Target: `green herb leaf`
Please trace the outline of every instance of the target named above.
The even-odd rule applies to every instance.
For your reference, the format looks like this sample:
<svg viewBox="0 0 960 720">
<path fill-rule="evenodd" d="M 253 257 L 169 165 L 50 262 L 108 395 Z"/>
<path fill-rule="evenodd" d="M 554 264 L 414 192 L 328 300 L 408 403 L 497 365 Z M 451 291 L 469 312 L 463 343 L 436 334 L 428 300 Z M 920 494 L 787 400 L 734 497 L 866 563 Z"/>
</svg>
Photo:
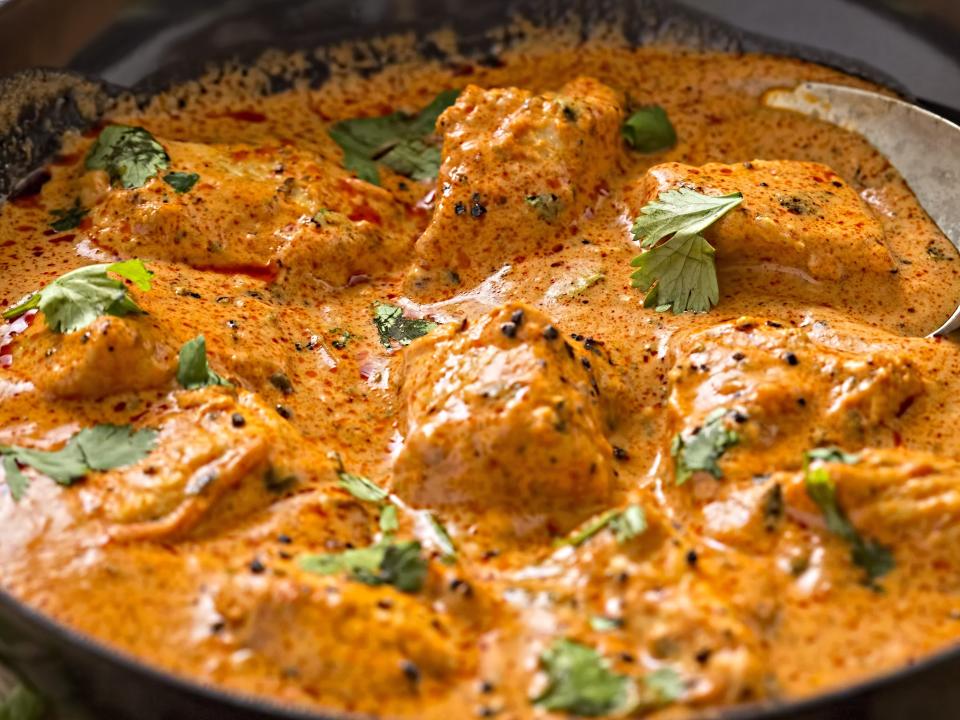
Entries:
<svg viewBox="0 0 960 720">
<path fill-rule="evenodd" d="M 372 585 L 389 584 L 404 592 L 412 593 L 420 590 L 425 582 L 428 568 L 427 561 L 422 557 L 420 543 L 415 540 L 396 543 L 383 543 L 365 548 L 347 550 L 338 554 L 314 555 L 302 556 L 299 561 L 300 567 L 306 571 L 324 575 L 347 572 L 352 580 Z"/>
<path fill-rule="evenodd" d="M 554 222 L 560 214 L 561 209 L 561 205 L 558 195 L 551 193 L 527 195 L 526 200 L 527 204 L 536 211 L 540 218 L 547 222 Z"/>
<path fill-rule="evenodd" d="M 200 178 L 199 174 L 195 173 L 175 172 L 171 172 L 163 176 L 163 181 L 174 189 L 178 194 L 182 194 L 191 190 Z"/>
<path fill-rule="evenodd" d="M 591 628 L 596 632 L 610 632 L 622 628 L 624 624 L 623 620 L 618 618 L 611 618 L 599 615 L 592 615 L 589 620 Z"/>
<path fill-rule="evenodd" d="M 722 472 L 717 462 L 726 450 L 740 441 L 739 433 L 727 428 L 725 423 L 726 409 L 718 408 L 709 414 L 701 427 L 694 433 L 685 437 L 679 432 L 674 438 L 670 451 L 676 462 L 676 483 L 680 485 L 687 481 L 695 471 L 707 471 L 717 478 L 722 477 Z"/>
<path fill-rule="evenodd" d="M 348 119 L 334 124 L 328 131 L 331 138 L 340 146 L 344 153 L 344 166 L 353 171 L 363 180 L 378 185 L 380 181 L 377 164 L 382 163 L 400 174 L 418 180 L 430 180 L 437 176 L 441 160 L 439 146 L 431 141 L 438 116 L 457 99 L 460 90 L 449 90 L 439 93 L 431 103 L 417 114 L 412 116 L 402 112 L 397 112 L 381 117 Z"/>
<path fill-rule="evenodd" d="M 149 454 L 155 447 L 157 432 L 151 429 L 135 430 L 129 425 L 122 426 L 103 424 L 81 430 L 70 438 L 62 448 L 54 451 L 46 451 L 16 446 L 0 446 L 6 480 L 15 501 L 21 499 L 29 483 L 18 468 L 18 464 L 29 466 L 64 486 L 69 486 L 86 476 L 92 470 L 108 470 L 133 464 Z"/>
<path fill-rule="evenodd" d="M 41 720 L 44 714 L 45 708 L 44 702 L 37 694 L 21 683 L 18 683 L 0 696 L 0 720 Z"/>
<path fill-rule="evenodd" d="M 339 350 L 346 348 L 353 336 L 350 331 L 340 328 L 331 328 L 328 333 L 334 337 L 330 344 L 335 348 Z"/>
<path fill-rule="evenodd" d="M 112 182 L 128 189 L 141 187 L 161 170 L 169 166 L 169 157 L 161 144 L 145 128 L 120 125 L 110 125 L 104 128 L 88 153 L 85 163 L 87 169 L 92 170 L 98 169 L 107 171 Z"/>
<path fill-rule="evenodd" d="M 578 547 L 605 529 L 609 528 L 618 542 L 625 542 L 643 533 L 648 526 L 643 508 L 638 505 L 632 505 L 622 510 L 616 509 L 609 510 L 590 519 L 568 537 L 559 541 L 557 544 Z"/>
<path fill-rule="evenodd" d="M 642 704 L 646 707 L 661 707 L 675 702 L 683 697 L 686 691 L 686 685 L 682 676 L 674 668 L 662 667 L 644 676 L 643 681 L 644 691 L 642 695 Z"/>
<path fill-rule="evenodd" d="M 700 235 L 677 234 L 668 241 L 637 256 L 631 264 L 639 269 L 631 275 L 633 285 L 648 294 L 644 305 L 668 306 L 677 314 L 689 311 L 696 312 L 706 312 L 719 301 L 719 292 L 714 259 L 715 249 Z"/>
<path fill-rule="evenodd" d="M 426 512 L 427 524 L 430 531 L 430 540 L 440 551 L 445 562 L 450 562 L 455 561 L 457 552 L 456 547 L 444 526 L 440 523 L 432 513 Z"/>
<path fill-rule="evenodd" d="M 403 346 L 409 345 L 413 340 L 428 334 L 437 327 L 437 323 L 424 319 L 413 319 L 404 317 L 402 308 L 378 301 L 374 305 L 374 312 L 373 321 L 377 329 L 380 341 L 386 349 L 391 349 L 393 341 Z"/>
<path fill-rule="evenodd" d="M 728 212 L 742 202 L 742 194 L 738 192 L 722 196 L 708 196 L 687 188 L 679 188 L 661 193 L 658 198 L 641 208 L 639 217 L 635 219 L 632 231 L 635 239 L 646 249 L 654 246 L 661 240 L 671 234 L 696 235 L 702 232 Z"/>
<path fill-rule="evenodd" d="M 139 314 L 143 312 L 129 296 L 127 285 L 107 275 L 112 272 L 132 280 L 140 289 L 149 290 L 151 273 L 140 260 L 128 260 L 116 263 L 89 265 L 71 271 L 59 277 L 20 304 L 3 312 L 3 319 L 13 319 L 34 308 L 39 308 L 51 330 L 58 333 L 73 332 L 87 326 L 99 317 L 106 315 L 122 316 L 129 314 Z"/>
<path fill-rule="evenodd" d="M 2 461 L 2 465 L 4 472 L 5 482 L 9 489 L 13 500 L 19 502 L 24 496 L 29 484 L 28 479 L 20 471 L 17 461 L 13 455 L 4 455 Z"/>
<path fill-rule="evenodd" d="M 676 144 L 677 138 L 675 130 L 664 109 L 658 105 L 651 105 L 640 109 L 632 113 L 622 124 L 621 133 L 628 146 L 640 152 L 651 153 L 667 149 Z"/>
<path fill-rule="evenodd" d="M 177 377 L 178 383 L 186 389 L 194 389 L 212 385 L 231 386 L 228 382 L 210 368 L 207 360 L 205 339 L 202 334 L 184 344 L 180 350 Z"/>
<path fill-rule="evenodd" d="M 365 502 L 380 503 L 387 499 L 389 494 L 387 491 L 381 488 L 367 478 L 363 476 L 339 470 L 338 475 L 340 481 L 340 485 L 356 498 Z"/>
<path fill-rule="evenodd" d="M 548 678 L 547 688 L 532 700 L 538 706 L 549 711 L 562 711 L 581 716 L 602 716 L 622 709 L 627 705 L 630 687 L 629 679 L 611 671 L 607 662 L 595 649 L 567 639 L 561 639 L 556 641 L 540 655 L 540 662 Z"/>
<path fill-rule="evenodd" d="M 808 495 L 821 510 L 828 530 L 837 535 L 850 545 L 852 562 L 865 571 L 866 584 L 874 589 L 880 589 L 875 582 L 895 568 L 895 561 L 891 549 L 873 540 L 863 537 L 853 525 L 840 505 L 836 495 L 836 487 L 827 469 L 821 466 L 813 468 L 808 467 L 805 476 L 805 485 Z"/>
<path fill-rule="evenodd" d="M 63 232 L 78 227 L 84 217 L 88 214 L 89 210 L 81 206 L 79 198 L 75 200 L 73 207 L 63 209 L 53 209 L 50 214 L 55 219 L 48 225 L 54 230 L 58 232 Z"/>
<path fill-rule="evenodd" d="M 391 535 L 396 532 L 399 528 L 398 516 L 396 506 L 389 504 L 385 504 L 381 509 L 379 521 L 379 525 L 381 532 L 385 535 Z"/>
<path fill-rule="evenodd" d="M 848 453 L 837 447 L 833 446 L 827 446 L 808 450 L 805 454 L 805 458 L 807 466 L 811 462 L 817 460 L 824 462 L 835 462 L 847 464 L 855 464 L 859 462 L 860 458 L 859 454 Z"/>
<path fill-rule="evenodd" d="M 740 192 L 718 197 L 708 196 L 686 188 L 661 192 L 658 199 L 645 205 L 634 223 L 633 234 L 645 250 L 630 263 L 639 269 L 631 275 L 634 285 L 647 293 L 643 306 L 662 308 L 667 305 L 676 313 L 687 312 L 705 312 L 718 302 L 719 295 L 713 247 L 699 234 L 743 200 Z M 671 239 L 660 242 L 672 233 Z"/>
<path fill-rule="evenodd" d="M 158 432 L 151 429 L 136 430 L 129 425 L 103 424 L 81 430 L 73 439 L 80 449 L 88 467 L 93 470 L 107 470 L 134 464 L 148 455 L 155 448 Z"/>
</svg>

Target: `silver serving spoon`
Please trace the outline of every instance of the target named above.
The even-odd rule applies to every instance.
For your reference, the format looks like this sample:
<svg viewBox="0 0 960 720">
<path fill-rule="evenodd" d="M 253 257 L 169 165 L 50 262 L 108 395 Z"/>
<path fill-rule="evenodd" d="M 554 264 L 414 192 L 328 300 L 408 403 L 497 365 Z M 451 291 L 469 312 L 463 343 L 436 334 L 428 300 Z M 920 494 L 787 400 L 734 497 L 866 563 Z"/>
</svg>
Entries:
<svg viewBox="0 0 960 720">
<path fill-rule="evenodd" d="M 888 159 L 904 178 L 924 209 L 960 253 L 960 126 L 919 107 L 895 98 L 865 90 L 829 84 L 808 82 L 791 89 L 769 91 L 763 99 L 768 106 L 795 111 L 827 121 L 860 134 Z M 950 318 L 929 336 L 944 335 L 960 328 L 960 305 Z"/>
</svg>

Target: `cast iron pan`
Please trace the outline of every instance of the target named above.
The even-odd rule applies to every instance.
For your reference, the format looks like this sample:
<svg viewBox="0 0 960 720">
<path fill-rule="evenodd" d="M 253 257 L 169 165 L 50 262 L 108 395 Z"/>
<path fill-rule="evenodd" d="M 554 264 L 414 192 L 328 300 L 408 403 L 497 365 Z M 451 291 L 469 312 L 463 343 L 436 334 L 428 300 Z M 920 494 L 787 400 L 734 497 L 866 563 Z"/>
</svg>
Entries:
<svg viewBox="0 0 960 720">
<path fill-rule="evenodd" d="M 373 73 L 393 59 L 376 51 L 364 39 L 399 32 L 414 32 L 424 57 L 445 61 L 446 55 L 425 36 L 440 27 L 452 27 L 458 38 L 460 53 L 476 62 L 496 62 L 496 48 L 522 39 L 516 32 L 495 46 L 489 33 L 517 14 L 544 28 L 567 22 L 571 14 L 581 22 L 585 40 L 594 26 L 615 19 L 636 46 L 669 39 L 697 49 L 784 54 L 830 65 L 896 89 L 908 98 L 909 91 L 863 63 L 810 48 L 788 45 L 743 32 L 671 4 L 668 0 L 597 0 L 507 0 L 503 2 L 416 0 L 392 3 L 381 0 L 355 0 L 350 4 L 305 0 L 273 4 L 250 0 L 226 4 L 197 33 L 220 27 L 246 28 L 246 42 L 238 42 L 245 32 L 203 46 L 215 48 L 202 67 L 194 56 L 200 37 L 191 38 L 187 60 L 144 79 L 133 88 L 122 88 L 73 72 L 34 70 L 0 80 L 0 198 L 35 192 L 44 181 L 43 163 L 55 153 L 64 130 L 91 128 L 121 95 L 132 93 L 141 103 L 158 91 L 199 75 L 211 61 L 224 68 L 252 63 L 265 47 L 302 50 L 350 40 L 362 47 L 359 71 Z M 57 720 L 344 720 L 358 716 L 338 712 L 310 713 L 207 687 L 164 673 L 56 623 L 0 590 L 0 660 L 19 671 L 47 700 Z M 960 719 L 960 651 L 958 647 L 862 683 L 799 702 L 747 706 L 723 713 L 712 711 L 705 716 L 725 720 L 902 720 L 913 715 L 928 720 Z M 330 74 L 323 52 L 314 53 L 299 78 L 319 87 Z M 282 92 L 296 78 L 271 77 L 267 92 Z"/>
</svg>

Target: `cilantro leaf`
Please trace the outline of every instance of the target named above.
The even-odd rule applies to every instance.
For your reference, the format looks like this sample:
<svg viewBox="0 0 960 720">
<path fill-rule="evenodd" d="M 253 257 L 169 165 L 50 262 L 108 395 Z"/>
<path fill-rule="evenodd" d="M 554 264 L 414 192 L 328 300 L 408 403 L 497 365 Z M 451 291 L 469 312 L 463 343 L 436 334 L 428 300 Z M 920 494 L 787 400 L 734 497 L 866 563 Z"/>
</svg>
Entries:
<svg viewBox="0 0 960 720">
<path fill-rule="evenodd" d="M 871 539 L 863 537 L 848 518 L 836 496 L 836 486 L 826 467 L 819 466 L 813 468 L 807 467 L 805 477 L 805 487 L 808 495 L 822 512 L 828 530 L 838 536 L 850 545 L 852 562 L 865 571 L 865 584 L 874 589 L 880 589 L 875 582 L 895 568 L 895 561 L 891 549 Z"/>
<path fill-rule="evenodd" d="M 362 501 L 376 503 L 382 502 L 387 499 L 389 495 L 387 491 L 381 488 L 366 477 L 341 470 L 338 473 L 340 485 L 356 498 Z"/>
<path fill-rule="evenodd" d="M 379 520 L 379 525 L 381 532 L 385 535 L 390 535 L 396 532 L 399 528 L 398 516 L 396 506 L 389 504 L 385 504 L 381 509 Z"/>
<path fill-rule="evenodd" d="M 688 311 L 705 312 L 719 301 L 719 293 L 714 260 L 715 250 L 701 235 L 677 234 L 668 241 L 637 256 L 631 264 L 639 269 L 631 275 L 634 286 L 648 293 L 645 304 L 649 303 L 657 306 L 668 305 L 677 314 Z"/>
<path fill-rule="evenodd" d="M 140 260 L 128 260 L 110 264 L 98 264 L 81 267 L 62 275 L 32 295 L 25 301 L 3 312 L 2 317 L 8 320 L 15 318 L 34 308 L 39 308 L 51 330 L 58 333 L 72 332 L 81 329 L 103 315 L 123 316 L 129 314 L 140 314 L 144 311 L 129 297 L 127 286 L 107 274 L 112 272 L 132 280 L 140 289 L 149 290 L 152 274 Z"/>
<path fill-rule="evenodd" d="M 436 518 L 432 513 L 426 511 L 427 526 L 430 532 L 430 540 L 440 551 L 445 562 L 450 562 L 455 561 L 457 552 L 456 548 L 449 534 L 445 528 Z"/>
<path fill-rule="evenodd" d="M 6 482 L 15 501 L 22 498 L 28 485 L 27 479 L 20 471 L 18 465 L 29 466 L 64 486 L 69 486 L 86 476 L 92 470 L 108 470 L 133 464 L 149 454 L 155 446 L 157 432 L 151 429 L 135 430 L 129 425 L 122 426 L 104 424 L 83 429 L 69 439 L 62 448 L 52 451 L 39 450 L 17 446 L 0 446 Z"/>
<path fill-rule="evenodd" d="M 836 462 L 848 464 L 855 464 L 859 462 L 860 458 L 858 454 L 847 453 L 838 447 L 832 446 L 827 446 L 808 450 L 805 454 L 805 459 L 808 465 L 812 461 L 817 460 L 825 462 Z"/>
<path fill-rule="evenodd" d="M 635 240 L 639 241 L 644 249 L 651 248 L 664 238 L 672 234 L 696 235 L 702 232 L 729 211 L 742 202 L 742 194 L 737 192 L 722 196 L 709 196 L 683 187 L 661 193 L 657 199 L 646 204 L 640 211 L 640 216 L 635 219 L 632 230 Z"/>
<path fill-rule="evenodd" d="M 9 690 L 5 690 L 0 698 L 0 720 L 40 720 L 44 716 L 45 706 L 44 702 L 37 694 L 22 683 L 18 683 Z"/>
<path fill-rule="evenodd" d="M 554 222 L 560 214 L 561 208 L 561 203 L 559 198 L 556 194 L 550 193 L 528 195 L 525 199 L 527 204 L 536 211 L 540 218 L 547 222 Z"/>
<path fill-rule="evenodd" d="M 378 301 L 374 305 L 374 312 L 373 321 L 378 333 L 380 341 L 386 349 L 391 349 L 393 341 L 403 346 L 409 345 L 413 340 L 428 334 L 437 327 L 437 323 L 424 319 L 414 319 L 404 317 L 402 308 Z"/>
<path fill-rule="evenodd" d="M 191 190 L 200 178 L 199 174 L 195 173 L 177 172 L 171 172 L 163 176 L 163 181 L 170 186 L 179 194 L 183 194 Z"/>
<path fill-rule="evenodd" d="M 299 560 L 300 567 L 305 571 L 323 575 L 337 574 L 343 572 L 348 573 L 350 579 L 372 585 L 380 585 L 389 584 L 404 592 L 412 593 L 420 590 L 425 582 L 428 568 L 427 561 L 422 557 L 420 543 L 415 540 L 396 543 L 383 543 L 359 549 L 350 549 L 337 554 L 311 555 L 302 556 Z"/>
<path fill-rule="evenodd" d="M 676 462 L 676 483 L 680 485 L 687 481 L 695 471 L 705 471 L 717 478 L 722 477 L 722 472 L 717 462 L 726 450 L 740 441 L 739 433 L 727 428 L 724 421 L 727 411 L 722 408 L 717 408 L 707 416 L 703 425 L 685 438 L 680 432 L 674 437 L 670 451 Z"/>
<path fill-rule="evenodd" d="M 377 164 L 382 163 L 400 174 L 416 180 L 430 180 L 437 176 L 441 160 L 439 146 L 431 141 L 438 116 L 457 99 L 460 90 L 447 90 L 438 94 L 430 104 L 413 116 L 403 112 L 395 112 L 385 116 L 344 120 L 329 127 L 328 134 L 344 151 L 344 167 L 353 171 L 362 179 L 373 184 L 379 184 L 380 180 Z"/>
<path fill-rule="evenodd" d="M 700 233 L 730 210 L 742 202 L 742 194 L 738 192 L 718 197 L 708 196 L 686 188 L 662 192 L 658 198 L 643 207 L 633 226 L 634 237 L 645 251 L 633 259 L 631 265 L 638 268 L 631 276 L 634 285 L 647 293 L 644 303 L 644 307 L 656 307 L 658 311 L 670 308 L 675 314 L 688 311 L 705 312 L 718 302 L 719 294 L 714 257 L 715 250 Z"/>
<path fill-rule="evenodd" d="M 646 516 L 642 507 L 638 505 L 631 505 L 622 510 L 618 509 L 608 510 L 589 520 L 576 530 L 567 538 L 560 540 L 557 544 L 578 547 L 605 529 L 610 529 L 618 543 L 626 542 L 643 533 L 647 528 Z"/>
<path fill-rule="evenodd" d="M 178 383 L 186 389 L 193 389 L 213 385 L 230 386 L 230 383 L 220 376 L 209 367 L 207 359 L 205 338 L 202 334 L 183 344 L 179 353 L 179 360 L 177 374 Z"/>
<path fill-rule="evenodd" d="M 91 428 L 82 429 L 73 439 L 80 449 L 88 467 L 93 470 L 107 470 L 134 464 L 148 455 L 155 448 L 158 432 L 152 429 L 135 430 L 131 425 L 100 424 Z"/>
<path fill-rule="evenodd" d="M 651 105 L 639 109 L 631 114 L 623 123 L 621 127 L 621 134 L 627 144 L 635 150 L 646 153 L 652 153 L 667 149 L 676 144 L 677 138 L 675 130 L 664 109 L 658 105 Z"/>
<path fill-rule="evenodd" d="M 3 455 L 2 464 L 6 484 L 8 487 L 12 497 L 16 501 L 20 501 L 24 496 L 28 487 L 29 483 L 28 479 L 21 473 L 17 461 L 13 455 Z"/>
<path fill-rule="evenodd" d="M 533 699 L 535 705 L 549 711 L 563 711 L 580 716 L 602 716 L 622 709 L 627 705 L 630 692 L 630 680 L 626 677 L 612 672 L 607 661 L 594 649 L 568 639 L 559 639 L 540 654 L 540 663 L 547 675 L 548 683 L 545 689 Z"/>
<path fill-rule="evenodd" d="M 618 618 L 612 618 L 601 615 L 592 615 L 589 619 L 589 623 L 592 630 L 599 633 L 610 632 L 622 628 L 624 624 L 623 620 Z"/>
<path fill-rule="evenodd" d="M 51 210 L 50 214 L 55 219 L 49 223 L 50 228 L 58 232 L 63 232 L 78 227 L 84 217 L 88 214 L 89 210 L 81 206 L 79 198 L 77 198 L 72 207 Z"/>
<path fill-rule="evenodd" d="M 653 708 L 660 707 L 673 703 L 682 698 L 686 691 L 686 685 L 682 676 L 674 668 L 662 667 L 644 676 L 643 682 L 642 705 Z"/>
<path fill-rule="evenodd" d="M 141 187 L 161 170 L 169 166 L 169 157 L 162 145 L 145 128 L 120 125 L 108 125 L 102 131 L 88 152 L 85 163 L 87 170 L 105 170 L 109 175 L 112 183 L 119 184 L 128 189 Z"/>
</svg>

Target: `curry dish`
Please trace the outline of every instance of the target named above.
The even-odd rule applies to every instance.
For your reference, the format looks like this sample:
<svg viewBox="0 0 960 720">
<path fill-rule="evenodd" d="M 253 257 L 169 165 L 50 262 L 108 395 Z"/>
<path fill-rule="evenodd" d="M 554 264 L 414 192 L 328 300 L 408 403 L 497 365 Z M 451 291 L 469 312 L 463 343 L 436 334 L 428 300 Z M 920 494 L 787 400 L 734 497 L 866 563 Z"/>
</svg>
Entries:
<svg viewBox="0 0 960 720">
<path fill-rule="evenodd" d="M 0 207 L 0 469 L 0 579 L 4 591 L 67 625 L 180 677 L 285 704 L 394 717 L 688 716 L 716 706 L 811 696 L 917 660 L 960 639 L 960 438 L 957 434 L 960 355 L 952 339 L 922 337 L 948 317 L 960 296 L 960 260 L 891 165 L 860 137 L 820 121 L 763 106 L 763 92 L 807 80 L 870 86 L 837 71 L 787 58 L 703 53 L 664 47 L 630 49 L 611 39 L 575 46 L 543 39 L 504 52 L 495 62 L 402 61 L 376 73 L 335 72 L 325 84 L 274 94 L 178 87 L 141 106 L 120 104 L 91 132 L 69 135 L 40 178 Z"/>
</svg>

